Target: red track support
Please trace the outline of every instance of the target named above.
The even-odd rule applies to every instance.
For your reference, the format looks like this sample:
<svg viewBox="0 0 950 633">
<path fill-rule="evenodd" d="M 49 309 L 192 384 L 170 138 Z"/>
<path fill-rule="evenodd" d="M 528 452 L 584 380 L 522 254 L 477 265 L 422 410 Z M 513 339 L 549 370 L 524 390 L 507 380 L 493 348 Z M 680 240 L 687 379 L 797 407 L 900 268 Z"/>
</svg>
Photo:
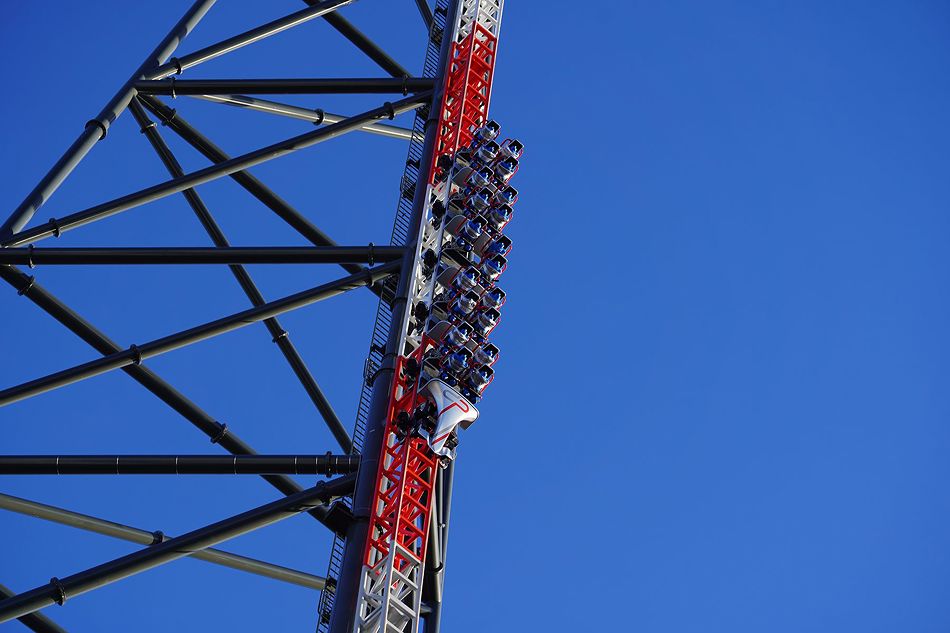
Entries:
<svg viewBox="0 0 950 633">
<path fill-rule="evenodd" d="M 376 482 L 376 489 L 363 561 L 357 610 L 352 633 L 418 633 L 424 566 L 433 507 L 433 491 L 438 474 L 440 458 L 432 452 L 427 441 L 414 434 L 404 436 L 396 423 L 401 413 L 411 414 L 426 397 L 418 393 L 419 379 L 405 375 L 404 370 L 411 358 L 421 367 L 424 354 L 435 345 L 423 331 L 418 346 L 407 356 L 397 358 Z M 427 188 L 414 266 L 421 271 L 422 244 L 440 251 L 445 227 L 433 228 L 433 206 L 437 201 L 447 206 L 452 184 L 444 179 L 443 163 L 452 161 L 457 151 L 470 143 L 476 131 L 487 122 L 503 0 L 463 0 L 459 5 L 459 17 L 451 32 L 451 45 L 440 106 L 433 155 L 425 181 Z M 412 306 L 419 300 L 428 305 L 435 280 L 424 281 L 425 276 L 418 273 L 409 292 Z M 400 326 L 404 338 L 409 334 L 408 315 Z M 396 348 L 401 352 L 407 348 L 401 339 Z"/>
<path fill-rule="evenodd" d="M 380 483 L 373 515 L 370 520 L 370 527 L 364 560 L 371 567 L 388 556 L 393 541 L 418 560 L 410 561 L 401 553 L 396 554 L 396 571 L 403 571 L 411 564 L 421 563 L 424 559 L 432 499 L 432 493 L 438 460 L 431 452 L 425 440 L 415 435 L 401 440 L 394 421 L 401 411 L 410 414 L 420 401 L 417 382 L 402 375 L 407 360 L 401 356 L 397 362 L 385 434 L 384 457 L 380 462 L 377 479 Z M 420 361 L 425 345 L 412 354 Z"/>
<path fill-rule="evenodd" d="M 496 55 L 497 38 L 481 24 L 475 23 L 470 34 L 461 43 L 453 44 L 451 51 L 446 88 L 442 98 L 441 115 L 431 171 L 430 184 L 434 184 L 439 170 L 439 159 L 444 156 L 452 157 L 457 150 L 470 142 L 475 131 L 487 121 L 492 79 Z"/>
<path fill-rule="evenodd" d="M 412 621 L 411 631 L 416 631 L 421 598 L 423 570 L 432 511 L 433 491 L 440 459 L 430 451 L 427 441 L 415 435 L 403 436 L 396 424 L 397 415 L 402 412 L 410 414 L 425 397 L 418 394 L 418 378 L 408 376 L 403 372 L 409 359 L 399 356 L 396 365 L 385 433 L 383 451 L 377 473 L 377 487 L 364 556 L 360 606 L 354 631 L 378 631 L 382 633 L 405 630 L 406 625 Z M 432 343 L 427 339 L 410 357 L 419 361 Z"/>
</svg>

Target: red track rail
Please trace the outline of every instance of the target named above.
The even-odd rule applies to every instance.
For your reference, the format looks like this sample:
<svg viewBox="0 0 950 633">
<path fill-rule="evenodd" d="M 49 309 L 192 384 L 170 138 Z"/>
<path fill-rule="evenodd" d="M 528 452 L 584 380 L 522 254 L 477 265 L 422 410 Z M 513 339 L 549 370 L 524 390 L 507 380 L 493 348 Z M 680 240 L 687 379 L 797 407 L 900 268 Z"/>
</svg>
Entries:
<svg viewBox="0 0 950 633">
<path fill-rule="evenodd" d="M 415 435 L 401 439 L 395 421 L 401 411 L 411 415 L 417 404 L 425 398 L 418 396 L 418 380 L 403 375 L 407 359 L 400 357 L 397 361 L 385 433 L 385 444 L 377 475 L 378 486 L 364 558 L 364 564 L 374 567 L 385 560 L 394 542 L 403 549 L 395 557 L 395 570 L 403 573 L 411 564 L 423 563 L 426 549 L 433 489 L 438 459 L 430 450 L 425 440 Z M 428 346 L 424 345 L 412 354 L 420 364 L 423 351 Z M 416 560 L 408 560 L 406 556 L 413 556 Z"/>
<path fill-rule="evenodd" d="M 430 184 L 434 184 L 440 172 L 439 161 L 443 156 L 452 157 L 458 149 L 469 144 L 475 131 L 487 121 L 492 80 L 496 56 L 497 38 L 481 24 L 475 23 L 471 33 L 460 43 L 452 44 L 446 87 L 442 97 L 440 122 L 430 173 Z"/>
</svg>

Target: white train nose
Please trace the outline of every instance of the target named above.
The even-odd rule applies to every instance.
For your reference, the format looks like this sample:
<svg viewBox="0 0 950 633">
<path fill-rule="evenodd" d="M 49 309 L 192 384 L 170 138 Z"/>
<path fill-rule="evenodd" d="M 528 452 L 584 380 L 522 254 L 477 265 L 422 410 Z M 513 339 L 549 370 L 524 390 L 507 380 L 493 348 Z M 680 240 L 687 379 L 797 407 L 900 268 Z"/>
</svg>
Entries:
<svg viewBox="0 0 950 633">
<path fill-rule="evenodd" d="M 422 391 L 432 400 L 436 411 L 436 420 L 431 433 L 420 431 L 427 441 L 431 449 L 435 454 L 451 459 L 455 458 L 455 451 L 446 446 L 446 442 L 459 425 L 465 430 L 478 418 L 478 411 L 471 402 L 455 389 L 437 378 L 426 383 Z"/>
</svg>

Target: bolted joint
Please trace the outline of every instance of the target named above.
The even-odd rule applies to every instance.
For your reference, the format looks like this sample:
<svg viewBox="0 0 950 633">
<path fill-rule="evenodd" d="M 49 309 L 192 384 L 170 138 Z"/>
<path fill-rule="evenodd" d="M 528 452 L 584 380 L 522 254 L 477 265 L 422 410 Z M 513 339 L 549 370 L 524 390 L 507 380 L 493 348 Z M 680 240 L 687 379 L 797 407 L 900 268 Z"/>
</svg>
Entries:
<svg viewBox="0 0 950 633">
<path fill-rule="evenodd" d="M 100 138 L 97 140 L 101 140 L 106 137 L 108 130 L 108 125 L 101 121 L 97 119 L 93 119 L 86 122 L 84 128 L 87 129 L 94 126 L 99 128 L 100 132 Z"/>
<path fill-rule="evenodd" d="M 54 576 L 51 578 L 49 583 L 53 592 L 52 598 L 56 604 L 63 606 L 67 598 L 65 588 L 64 586 L 58 578 Z"/>
</svg>

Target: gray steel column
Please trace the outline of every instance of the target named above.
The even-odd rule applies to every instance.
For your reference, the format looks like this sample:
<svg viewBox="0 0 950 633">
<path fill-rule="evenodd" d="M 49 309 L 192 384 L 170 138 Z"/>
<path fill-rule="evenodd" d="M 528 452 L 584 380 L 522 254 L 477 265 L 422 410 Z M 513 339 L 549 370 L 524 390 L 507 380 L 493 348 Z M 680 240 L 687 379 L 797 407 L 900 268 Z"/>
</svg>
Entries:
<svg viewBox="0 0 950 633">
<path fill-rule="evenodd" d="M 148 71 L 142 78 L 151 80 L 164 78 L 176 74 L 181 74 L 184 70 L 261 40 L 336 10 L 352 2 L 354 0 L 327 0 L 313 4 L 308 8 L 296 12 L 194 52 L 172 60 Z"/>
<path fill-rule="evenodd" d="M 273 342 L 277 345 L 308 395 L 343 450 L 349 453 L 352 449 L 352 440 L 319 385 L 276 317 L 263 320 Z M 146 137 L 173 178 L 184 176 L 183 169 L 138 100 L 134 100 L 130 105 L 131 111 Z M 195 189 L 187 189 L 182 193 L 215 246 L 221 248 L 230 247 L 230 243 Z M 231 265 L 230 270 L 252 305 L 259 306 L 265 303 L 264 297 L 245 268 L 239 265 Z"/>
<path fill-rule="evenodd" d="M 238 184 L 267 207 L 286 223 L 312 243 L 319 246 L 335 246 L 336 242 L 317 227 L 313 223 L 254 176 L 248 171 L 239 171 L 228 175 Z M 233 159 L 205 136 L 201 134 L 179 115 L 176 110 L 169 107 L 156 98 L 142 95 L 140 99 L 147 109 L 157 116 L 163 124 L 169 128 L 214 164 L 221 164 Z M 344 264 L 343 268 L 349 272 L 358 272 L 363 267 Z"/>
<path fill-rule="evenodd" d="M 427 33 L 431 29 L 433 21 L 433 15 L 432 10 L 428 5 L 428 0 L 415 0 L 417 6 L 426 28 Z"/>
<path fill-rule="evenodd" d="M 437 542 L 430 537 L 429 555 L 426 559 L 423 586 L 423 599 L 430 605 L 430 611 L 422 617 L 425 623 L 425 633 L 439 633 L 441 625 L 444 579 L 450 518 L 455 463 L 453 460 L 448 467 L 440 472 L 436 493 L 439 511 L 436 517 L 439 523 L 433 531 L 439 537 Z"/>
<path fill-rule="evenodd" d="M 404 95 L 432 90 L 432 80 L 425 78 L 406 77 L 398 78 L 286 78 L 264 79 L 193 79 L 177 80 L 173 77 L 165 80 L 140 80 L 135 83 L 136 90 L 142 94 L 179 96 L 188 95 L 207 95 L 237 93 L 254 94 L 399 94 Z"/>
<path fill-rule="evenodd" d="M 127 349 L 0 391 L 0 407 L 77 381 L 131 365 L 139 365 L 145 359 L 246 326 L 259 321 L 333 297 L 353 289 L 374 283 L 396 272 L 402 264 L 398 262 L 392 262 L 364 271 L 209 322 L 139 345 L 132 345 Z"/>
<path fill-rule="evenodd" d="M 0 508 L 28 516 L 144 545 L 152 545 L 172 538 L 159 530 L 148 531 L 113 522 L 57 507 L 5 494 L 0 494 Z M 327 579 L 301 571 L 216 549 L 209 548 L 189 554 L 190 557 L 237 570 L 313 589 L 322 590 Z"/>
<path fill-rule="evenodd" d="M 388 117 L 392 118 L 401 113 L 415 109 L 428 100 L 430 92 L 423 92 L 381 106 L 350 117 L 340 122 L 285 140 L 188 174 L 66 216 L 58 220 L 54 219 L 30 229 L 26 229 L 4 239 L 0 245 L 6 247 L 30 243 L 47 237 L 58 236 L 61 232 L 93 222 L 97 220 L 247 169 L 265 162 L 337 137 L 359 128 L 366 123 Z"/>
<path fill-rule="evenodd" d="M 395 77 L 408 76 L 408 72 L 381 49 L 376 44 L 339 14 L 331 13 L 323 16 L 324 20 L 362 51 L 379 66 Z M 317 4 L 317 0 L 303 0 L 310 6 Z"/>
<path fill-rule="evenodd" d="M 321 482 L 312 488 L 277 500 L 202 528 L 63 578 L 52 578 L 50 583 L 0 601 L 0 622 L 8 621 L 55 604 L 64 604 L 66 600 L 168 562 L 182 558 L 192 553 L 290 517 L 317 506 L 331 498 L 346 494 L 352 486 L 353 474 L 327 482 Z"/>
<path fill-rule="evenodd" d="M 0 228 L 0 240 L 20 231 L 98 141 L 105 137 L 111 124 L 127 106 L 136 93 L 134 83 L 150 69 L 165 62 L 181 42 L 213 5 L 216 0 L 197 0 L 189 10 L 138 68 L 120 90 L 95 118 L 87 122 L 83 132 L 79 137 Z"/>
<path fill-rule="evenodd" d="M 22 616 L 23 617 L 17 619 L 28 628 L 36 633 L 66 633 L 66 631 L 44 615 L 35 613 Z M 0 584 L 0 599 L 6 599 L 16 594 L 4 585 Z"/>
<path fill-rule="evenodd" d="M 228 94 L 218 95 L 193 95 L 194 98 L 244 108 L 251 110 L 288 117 L 311 122 L 315 124 L 331 124 L 345 120 L 345 116 L 328 112 L 321 109 L 306 108 L 243 95 Z M 405 128 L 377 123 L 371 123 L 361 126 L 360 130 L 374 134 L 407 140 L 413 140 L 413 130 Z"/>
<path fill-rule="evenodd" d="M 431 162 L 438 130 L 436 123 L 441 115 L 439 108 L 443 91 L 451 39 L 447 33 L 442 36 L 439 73 L 434 79 L 436 86 L 429 109 L 425 139 L 420 164 L 419 177 L 413 200 L 413 215 L 409 225 L 405 257 L 393 303 L 390 334 L 380 369 L 375 375 L 362 452 L 362 457 L 353 499 L 353 514 L 355 519 L 347 529 L 343 560 L 334 598 L 334 606 L 329 629 L 330 633 L 350 633 L 355 618 L 364 551 L 376 488 L 376 478 L 381 449 L 383 444 L 387 410 L 395 363 L 395 355 L 404 352 L 395 348 L 402 335 L 399 329 L 404 321 L 404 314 L 413 308 L 408 303 L 409 284 L 412 279 L 415 249 L 426 193 L 427 167 Z M 449 8 L 446 18 L 446 25 L 453 25 L 460 0 L 456 0 Z"/>
<path fill-rule="evenodd" d="M 255 454 L 254 450 L 225 424 L 217 420 L 143 364 L 124 367 L 123 371 L 181 415 L 209 438 L 213 444 L 217 444 L 232 454 L 244 455 Z M 102 332 L 71 309 L 29 276 L 12 266 L 0 265 L 0 278 L 16 289 L 18 294 L 28 299 L 63 325 L 100 353 L 106 355 L 121 351 L 120 347 Z M 262 478 L 278 490 L 287 495 L 299 492 L 303 489 L 297 482 L 284 475 L 263 475 Z M 330 529 L 334 529 L 329 519 L 329 509 L 325 506 L 318 506 L 308 513 Z"/>
</svg>

